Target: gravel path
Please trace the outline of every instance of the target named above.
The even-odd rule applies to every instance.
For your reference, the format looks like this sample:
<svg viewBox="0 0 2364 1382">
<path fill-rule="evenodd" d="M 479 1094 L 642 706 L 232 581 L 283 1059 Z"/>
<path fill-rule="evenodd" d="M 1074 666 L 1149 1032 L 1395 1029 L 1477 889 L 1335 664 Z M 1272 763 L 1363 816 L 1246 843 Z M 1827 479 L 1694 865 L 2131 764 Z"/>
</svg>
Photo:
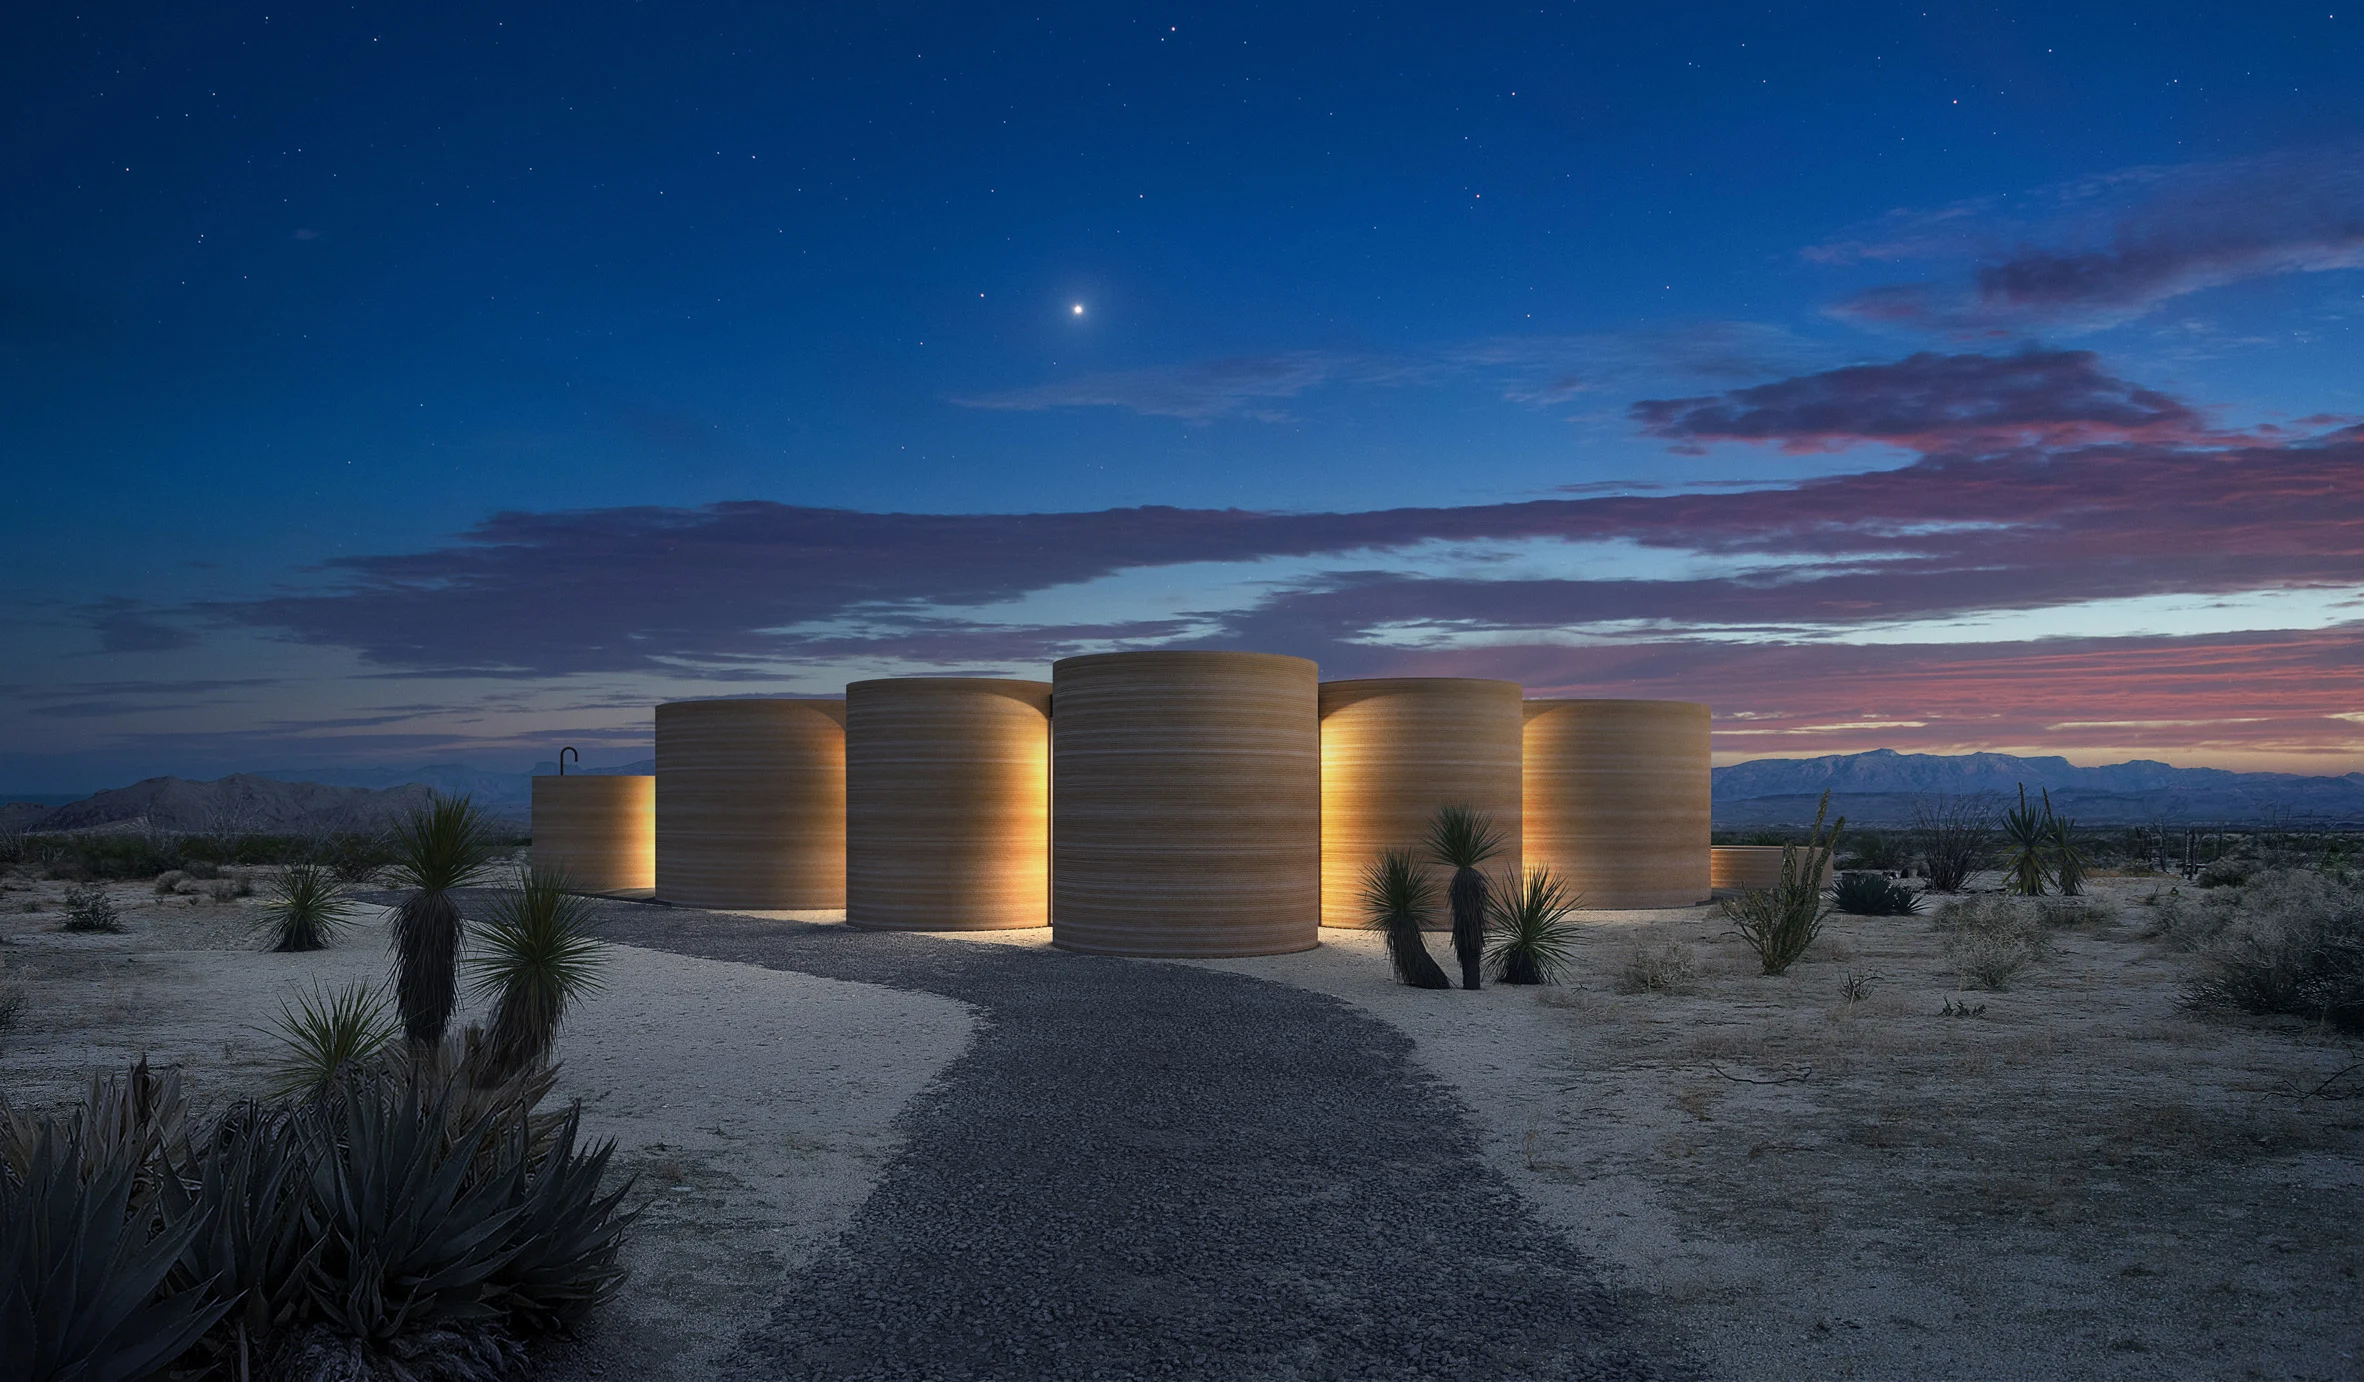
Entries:
<svg viewBox="0 0 2364 1382">
<path fill-rule="evenodd" d="M 983 1010 L 975 1043 L 904 1116 L 909 1141 L 843 1237 L 792 1280 L 772 1319 L 743 1340 L 736 1359 L 751 1376 L 830 1379 L 1421 1378 L 1654 1378 L 1692 1375 L 1673 1349 L 1644 1337 L 1568 1243 L 1535 1225 L 1512 1191 L 1484 1162 L 1456 1100 L 1414 1063 L 1409 1040 L 1326 995 L 1191 967 L 613 903 L 599 914 L 605 935 L 634 945 L 947 995 Z"/>
</svg>

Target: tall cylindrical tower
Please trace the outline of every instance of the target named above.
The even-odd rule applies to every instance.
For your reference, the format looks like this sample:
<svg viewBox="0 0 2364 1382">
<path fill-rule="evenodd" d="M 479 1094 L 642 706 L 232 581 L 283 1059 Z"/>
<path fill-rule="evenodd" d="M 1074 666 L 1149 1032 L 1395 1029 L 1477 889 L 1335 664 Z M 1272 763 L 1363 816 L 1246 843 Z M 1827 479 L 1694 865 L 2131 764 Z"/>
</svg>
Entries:
<svg viewBox="0 0 2364 1382">
<path fill-rule="evenodd" d="M 915 677 L 859 681 L 846 687 L 846 886 L 848 922 L 868 928 L 937 931 L 1039 927 L 1049 924 L 1050 683 L 1014 680 Z"/>
<path fill-rule="evenodd" d="M 655 779 L 645 775 L 538 776 L 531 779 L 531 866 L 537 871 L 561 875 L 570 887 L 585 892 L 628 892 L 652 889 L 655 881 Z"/>
<path fill-rule="evenodd" d="M 1644 700 L 1528 700 L 1524 708 L 1524 859 L 1527 866 L 1546 865 L 1582 895 L 1582 905 L 1593 910 L 1692 906 L 1708 899 L 1711 826 L 1709 708 L 1697 703 Z"/>
<path fill-rule="evenodd" d="M 660 704 L 656 709 L 656 893 L 663 900 L 704 907 L 770 910 L 832 910 L 845 906 L 845 703 L 841 700 L 778 699 L 693 700 Z"/>
<path fill-rule="evenodd" d="M 1406 847 L 1427 858 L 1425 842 L 1438 807 L 1467 804 L 1490 816 L 1505 838 L 1504 849 L 1484 866 L 1488 873 L 1519 873 L 1522 805 L 1522 707 L 1520 686 L 1512 681 L 1456 678 L 1392 678 L 1323 682 L 1319 689 L 1321 732 L 1322 924 L 1336 928 L 1366 924 L 1360 896 L 1363 873 L 1382 850 Z M 1450 929 L 1450 917 L 1440 909 L 1431 929 Z"/>
<path fill-rule="evenodd" d="M 1243 652 L 1153 651 L 1062 659 L 1053 667 L 1053 943 L 1074 950 L 1145 956 L 1234 956 L 1295 951 L 1318 945 L 1320 894 L 1320 755 L 1316 664 L 1302 658 Z"/>
</svg>

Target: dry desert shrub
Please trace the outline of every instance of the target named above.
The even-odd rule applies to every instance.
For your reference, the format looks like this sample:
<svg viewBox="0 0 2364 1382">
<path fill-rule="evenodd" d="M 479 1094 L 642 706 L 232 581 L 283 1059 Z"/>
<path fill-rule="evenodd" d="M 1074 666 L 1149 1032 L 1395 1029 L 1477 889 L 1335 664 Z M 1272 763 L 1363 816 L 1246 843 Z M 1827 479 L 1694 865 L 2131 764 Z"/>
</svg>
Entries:
<svg viewBox="0 0 2364 1382">
<path fill-rule="evenodd" d="M 2186 1001 L 2197 1008 L 2299 1016 L 2351 1031 L 2364 1030 L 2364 893 L 2354 885 L 2302 870 L 2258 874 L 2226 908 L 2217 908 L 2213 896 L 2203 910 L 2210 921 L 2222 920 L 2207 940 L 2197 946 L 2198 966 L 2185 985 Z"/>
<path fill-rule="evenodd" d="M 2052 928 L 2042 907 L 1991 895 L 1978 895 L 1947 906 L 1936 918 L 1946 955 L 1957 965 L 1965 987 L 1991 991 L 2002 991 L 2023 971 L 2050 952 Z"/>
<path fill-rule="evenodd" d="M 1698 978 L 1700 973 L 1696 955 L 1690 946 L 1678 941 L 1670 941 L 1656 948 L 1636 947 L 1618 973 L 1618 991 L 1630 994 L 1653 993 L 1678 993 L 1688 990 Z"/>
</svg>

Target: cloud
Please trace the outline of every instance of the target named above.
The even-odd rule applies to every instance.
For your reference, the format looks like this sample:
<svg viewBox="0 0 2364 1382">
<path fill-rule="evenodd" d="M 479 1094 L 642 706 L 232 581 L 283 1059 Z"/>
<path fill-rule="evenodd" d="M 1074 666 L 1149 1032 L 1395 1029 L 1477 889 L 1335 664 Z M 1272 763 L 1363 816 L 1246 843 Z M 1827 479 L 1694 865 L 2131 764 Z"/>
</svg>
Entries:
<svg viewBox="0 0 2364 1382">
<path fill-rule="evenodd" d="M 2138 318 L 2169 302 L 2201 291 L 2261 278 L 2364 268 L 2364 145 L 2350 144 L 2235 161 L 2137 169 L 2040 190 L 2022 197 L 1963 204 L 1932 213 L 1897 213 L 1863 233 L 1807 249 L 1806 258 L 1826 264 L 1917 258 L 1964 260 L 1963 276 L 1876 286 L 1856 293 L 1834 306 L 1833 315 L 1863 323 L 1976 335 L 2037 329 L 2096 329 Z"/>
<path fill-rule="evenodd" d="M 157 619 L 145 605 L 121 597 L 108 597 L 79 609 L 86 623 L 99 634 L 100 650 L 108 653 L 168 651 L 193 646 L 198 640 L 192 632 Z"/>
<path fill-rule="evenodd" d="M 1418 365 L 1381 356 L 1341 352 L 1299 351 L 1260 356 L 1238 357 L 1188 365 L 1090 374 L 1074 380 L 1001 392 L 955 397 L 951 401 L 958 406 L 996 411 L 1036 412 L 1063 408 L 1114 407 L 1146 415 L 1202 422 L 1231 417 L 1270 421 L 1286 421 L 1288 414 L 1273 405 L 1334 382 L 1380 385 L 1408 383 L 1421 373 Z"/>
<path fill-rule="evenodd" d="M 1365 661 L 1426 644 L 1591 638 L 1824 639 L 1916 621 L 2174 595 L 2208 596 L 2314 588 L 2330 609 L 2364 570 L 2364 440 L 2212 448 L 2133 442 L 1992 455 L 1933 454 L 1905 467 L 1738 492 L 1603 496 L 1455 508 L 1293 514 L 1156 508 L 1031 515 L 861 514 L 764 503 L 494 516 L 459 543 L 426 552 L 340 560 L 322 589 L 209 608 L 212 615 L 309 643 L 347 647 L 400 674 L 543 676 L 596 671 L 646 671 L 713 680 L 776 678 L 784 663 L 1012 666 L 1114 645 L 1253 646 Z M 1065 618 L 1057 592 L 1132 572 L 1227 570 L 1225 602 L 1199 608 L 1188 576 L 1136 583 L 1116 618 Z M 1712 574 L 1637 578 L 1628 559 L 1582 555 L 1615 543 L 1709 563 Z M 1451 560 L 1508 542 L 1573 572 L 1541 575 L 1492 560 Z"/>
<path fill-rule="evenodd" d="M 1717 380 L 1760 378 L 1817 361 L 1822 351 L 1781 328 L 1746 322 L 1706 322 L 1672 330 L 1589 336 L 1519 336 L 1484 338 L 1413 352 L 1301 350 L 1085 375 L 1069 380 L 1011 390 L 954 396 L 955 406 L 993 411 L 1028 412 L 1104 407 L 1200 423 L 1232 418 L 1272 422 L 1293 420 L 1281 404 L 1328 387 L 1412 387 L 1481 380 L 1510 402 L 1545 408 L 1646 375 L 1678 374 Z"/>
<path fill-rule="evenodd" d="M 1789 452 L 1829 451 L 1871 441 L 1931 452 L 1988 452 L 2029 444 L 2057 446 L 2101 439 L 2197 440 L 2204 430 L 2195 411 L 2177 399 L 2108 375 L 2091 352 L 2030 349 L 2008 355 L 1919 353 L 1893 363 L 1851 366 L 1706 397 L 1640 401 L 1629 412 L 1647 434 L 1683 442 L 1730 441 L 1772 442 Z"/>
</svg>

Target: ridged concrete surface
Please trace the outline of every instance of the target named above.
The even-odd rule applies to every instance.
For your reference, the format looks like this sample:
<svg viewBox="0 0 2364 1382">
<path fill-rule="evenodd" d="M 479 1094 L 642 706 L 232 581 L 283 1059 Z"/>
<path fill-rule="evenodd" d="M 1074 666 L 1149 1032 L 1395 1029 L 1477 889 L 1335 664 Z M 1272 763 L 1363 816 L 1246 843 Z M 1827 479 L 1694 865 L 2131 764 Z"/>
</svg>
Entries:
<svg viewBox="0 0 2364 1382">
<path fill-rule="evenodd" d="M 959 678 L 894 678 L 849 684 L 846 704 L 847 920 L 876 929 L 969 930 L 1041 927 L 1049 921 L 1049 683 L 1031 681 Z"/>
<path fill-rule="evenodd" d="M 1504 849 L 1484 866 L 1487 873 L 1519 876 L 1522 803 L 1522 704 L 1519 684 L 1502 680 L 1453 678 L 1393 678 L 1330 681 L 1320 685 L 1322 780 L 1322 924 L 1331 927 L 1361 927 L 1367 920 L 1360 898 L 1363 873 L 1382 850 L 1405 847 L 1426 857 L 1425 840 L 1439 806 L 1466 803 L 1490 815 L 1505 837 Z M 1440 910 L 1429 929 L 1450 930 L 1450 915 Z"/>
<path fill-rule="evenodd" d="M 1547 866 L 1581 894 L 1583 907 L 1597 909 L 1656 908 L 1694 905 L 1708 899 L 1711 824 L 1709 707 L 1677 701 L 1537 699 L 1525 702 L 1524 767 L 1524 856 L 1527 866 Z"/>
<path fill-rule="evenodd" d="M 633 891 L 653 888 L 655 881 L 655 779 L 646 775 L 536 776 L 531 781 L 531 862 L 534 869 L 562 874 L 570 886 L 588 892 Z"/>
<path fill-rule="evenodd" d="M 776 699 L 675 701 L 656 707 L 656 893 L 666 900 L 700 906 L 790 910 L 842 908 L 845 904 L 845 706 L 842 700 Z"/>
<path fill-rule="evenodd" d="M 1111 954 L 1187 956 L 1249 955 L 1305 949 L 1318 943 L 1320 876 L 1320 776 L 1317 670 L 1308 660 L 1269 654 L 1195 651 L 1105 654 L 1061 660 L 1053 667 L 1053 933 L 1062 947 Z"/>
</svg>

